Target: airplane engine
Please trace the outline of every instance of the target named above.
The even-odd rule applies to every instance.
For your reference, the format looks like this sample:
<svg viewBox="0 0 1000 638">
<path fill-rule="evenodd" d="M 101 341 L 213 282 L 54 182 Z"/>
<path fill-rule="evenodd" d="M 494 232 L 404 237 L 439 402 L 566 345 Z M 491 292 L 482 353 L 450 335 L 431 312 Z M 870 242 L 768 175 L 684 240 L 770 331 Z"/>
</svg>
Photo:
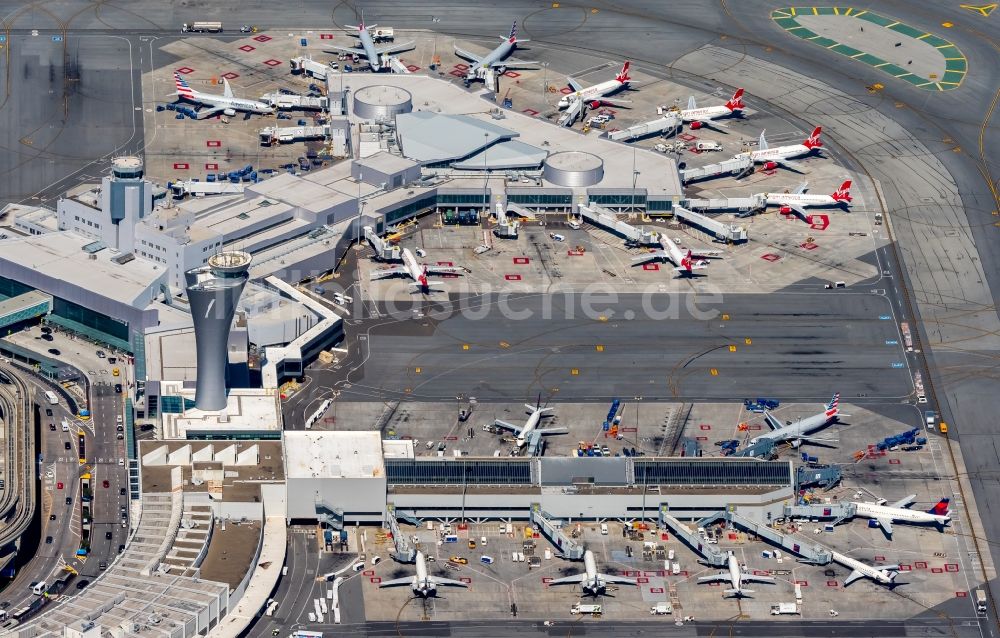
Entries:
<svg viewBox="0 0 1000 638">
<path fill-rule="evenodd" d="M 595 100 L 590 103 L 590 108 L 593 109 L 598 109 L 601 107 L 601 103 L 599 100 Z"/>
<path fill-rule="evenodd" d="M 777 169 L 778 165 L 776 162 L 772 162 L 768 161 L 770 162 L 765 162 L 764 167 L 765 170 L 772 170 Z"/>
<path fill-rule="evenodd" d="M 703 127 L 703 126 L 702 122 L 698 121 L 694 121 L 690 123 L 689 128 L 693 130 L 697 130 Z"/>
<path fill-rule="evenodd" d="M 223 110 L 223 114 L 229 117 L 232 117 L 236 115 L 236 110 L 232 108 L 227 108 Z"/>
<path fill-rule="evenodd" d="M 507 69 L 505 66 L 501 66 L 496 70 L 497 75 L 502 75 L 506 73 Z"/>
<path fill-rule="evenodd" d="M 787 206 L 782 206 L 779 208 L 779 212 L 786 215 L 790 214 L 793 212 L 791 208 Z"/>
</svg>

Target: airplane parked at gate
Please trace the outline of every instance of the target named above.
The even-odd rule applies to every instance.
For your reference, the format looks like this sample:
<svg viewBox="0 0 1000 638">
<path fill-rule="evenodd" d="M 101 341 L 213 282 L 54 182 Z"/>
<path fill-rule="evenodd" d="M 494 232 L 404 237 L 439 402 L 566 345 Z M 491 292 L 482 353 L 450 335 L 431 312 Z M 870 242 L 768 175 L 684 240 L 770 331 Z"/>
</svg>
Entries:
<svg viewBox="0 0 1000 638">
<path fill-rule="evenodd" d="M 950 499 L 946 498 L 941 499 L 934 507 L 927 511 L 913 510 L 908 508 L 915 500 L 917 495 L 911 494 L 903 499 L 887 505 L 884 499 L 877 502 L 854 502 L 856 515 L 876 521 L 886 534 L 891 536 L 893 531 L 892 525 L 893 521 L 920 524 L 934 523 L 941 531 L 950 522 L 949 505 Z"/>
<path fill-rule="evenodd" d="M 722 251 L 711 250 L 695 252 L 689 248 L 685 253 L 674 241 L 659 233 L 657 240 L 660 248 L 632 259 L 634 265 L 654 260 L 665 260 L 674 264 L 675 270 L 685 276 L 692 276 L 694 271 L 706 268 L 708 263 L 706 258 L 718 256 Z"/>
<path fill-rule="evenodd" d="M 197 119 L 202 119 L 220 113 L 230 117 L 235 115 L 237 111 L 269 115 L 276 113 L 276 107 L 260 101 L 239 98 L 235 97 L 227 79 L 223 78 L 224 93 L 221 95 L 202 93 L 191 88 L 187 81 L 174 71 L 176 96 L 181 99 L 193 103 L 210 107 L 197 112 Z"/>
<path fill-rule="evenodd" d="M 532 434 L 536 432 L 541 435 L 564 434 L 568 433 L 568 429 L 563 427 L 538 429 L 538 425 L 543 417 L 552 416 L 547 412 L 551 412 L 554 408 L 540 406 L 540 395 L 536 406 L 525 404 L 529 414 L 529 417 L 523 426 L 517 426 L 499 419 L 495 419 L 495 426 L 512 431 L 516 437 L 516 444 L 518 448 L 524 447 L 528 442 Z"/>
<path fill-rule="evenodd" d="M 694 96 L 690 96 L 687 108 L 680 111 L 681 118 L 684 122 L 689 123 L 689 127 L 694 130 L 704 127 L 715 127 L 726 126 L 721 122 L 714 122 L 713 120 L 742 113 L 745 107 L 742 101 L 744 89 L 740 87 L 724 105 L 698 108 Z"/>
<path fill-rule="evenodd" d="M 888 565 L 884 565 L 877 568 L 868 565 L 850 557 L 844 555 L 837 552 L 832 552 L 832 557 L 834 561 L 853 570 L 844 582 L 845 586 L 850 584 L 863 577 L 869 578 L 880 584 L 885 585 L 891 588 L 895 586 L 895 579 L 898 575 L 900 567 L 898 564 Z"/>
<path fill-rule="evenodd" d="M 627 106 L 631 101 L 608 97 L 611 95 L 628 87 L 633 84 L 632 79 L 628 74 L 631 62 L 626 60 L 621 70 L 614 79 L 596 84 L 589 87 L 584 87 L 575 79 L 567 76 L 567 82 L 574 91 L 562 97 L 558 102 L 558 108 L 563 109 L 567 108 L 576 102 L 588 104 L 593 108 L 597 108 L 602 104 Z"/>
<path fill-rule="evenodd" d="M 444 282 L 428 280 L 428 274 L 464 274 L 465 268 L 453 266 L 428 265 L 418 263 L 410 250 L 405 248 L 401 251 L 402 265 L 375 270 L 370 274 L 373 281 L 395 276 L 404 276 L 413 280 L 408 285 L 412 287 L 418 287 L 422 293 L 429 293 L 431 285 L 439 285 Z"/>
<path fill-rule="evenodd" d="M 538 69 L 539 63 L 535 61 L 522 61 L 507 57 L 515 50 L 518 44 L 529 42 L 529 40 L 517 38 L 517 24 L 515 20 L 508 37 L 500 36 L 501 42 L 497 47 L 483 57 L 477 56 L 456 46 L 454 48 L 456 54 L 472 63 L 466 73 L 466 80 L 485 80 L 489 86 L 495 86 L 495 76 L 504 74 L 508 69 Z"/>
<path fill-rule="evenodd" d="M 824 441 L 807 435 L 837 421 L 839 416 L 845 416 L 839 410 L 840 393 L 836 393 L 830 403 L 826 404 L 824 412 L 804 418 L 794 423 L 783 424 L 766 410 L 764 412 L 765 421 L 772 430 L 757 436 L 750 440 L 749 445 L 753 445 L 765 439 L 770 439 L 776 444 L 789 440 L 794 448 L 798 448 L 803 441 Z"/>
<path fill-rule="evenodd" d="M 624 584 L 637 586 L 637 582 L 634 578 L 621 577 L 597 572 L 596 560 L 591 550 L 585 550 L 584 559 L 585 572 L 578 574 L 549 581 L 548 585 L 575 584 L 580 584 L 586 595 L 597 596 L 604 593 L 608 584 Z"/>
<path fill-rule="evenodd" d="M 758 141 L 758 149 L 737 155 L 736 158 L 750 157 L 754 163 L 763 164 L 766 170 L 772 170 L 780 166 L 796 171 L 800 171 L 800 166 L 788 159 L 808 155 L 824 145 L 820 139 L 822 128 L 817 126 L 810 136 L 800 144 L 796 144 L 769 148 L 763 130 Z"/>
<path fill-rule="evenodd" d="M 361 23 L 347 32 L 351 36 L 359 39 L 361 46 L 343 47 L 332 45 L 333 50 L 351 55 L 358 55 L 366 58 L 372 71 L 378 72 L 388 67 L 387 58 L 391 54 L 413 49 L 415 45 L 413 41 L 385 46 L 377 46 L 372 37 L 370 30 L 378 25 L 364 25 L 363 15 Z"/>
<path fill-rule="evenodd" d="M 378 584 L 380 588 L 409 585 L 414 594 L 422 598 L 427 598 L 435 596 L 437 587 L 442 585 L 468 588 L 468 584 L 461 581 L 428 574 L 425 557 L 422 551 L 416 551 L 416 575 L 382 582 Z"/>
<path fill-rule="evenodd" d="M 728 569 L 715 575 L 698 578 L 698 583 L 723 582 L 730 582 L 731 588 L 723 591 L 724 597 L 733 597 L 742 598 L 754 593 L 754 590 L 744 589 L 743 582 L 775 583 L 775 579 L 771 577 L 754 575 L 743 568 L 733 553 L 731 551 L 728 557 Z"/>
<path fill-rule="evenodd" d="M 766 205 L 777 205 L 781 214 L 788 214 L 793 213 L 803 220 L 807 220 L 806 207 L 841 207 L 845 209 L 849 207 L 852 200 L 850 189 L 852 184 L 851 180 L 846 180 L 839 189 L 829 195 L 821 195 L 807 194 L 808 182 L 804 182 L 792 192 L 778 193 L 769 192 L 760 194 Z"/>
</svg>

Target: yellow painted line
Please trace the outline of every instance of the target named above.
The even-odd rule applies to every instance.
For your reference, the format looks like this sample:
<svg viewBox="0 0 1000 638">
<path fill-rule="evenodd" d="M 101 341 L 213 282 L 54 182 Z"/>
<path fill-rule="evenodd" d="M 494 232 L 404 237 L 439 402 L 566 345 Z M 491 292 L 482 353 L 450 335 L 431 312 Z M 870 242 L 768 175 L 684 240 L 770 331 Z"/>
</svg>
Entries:
<svg viewBox="0 0 1000 638">
<path fill-rule="evenodd" d="M 710 371 L 711 376 L 718 376 L 718 370 L 715 368 L 711 368 Z"/>
<path fill-rule="evenodd" d="M 892 27 L 897 25 L 901 23 L 898 21 L 897 21 L 885 26 L 887 27 L 885 28 L 892 28 Z"/>
<path fill-rule="evenodd" d="M 849 7 L 846 11 L 844 15 L 846 16 L 850 16 L 853 10 L 853 7 Z"/>
<path fill-rule="evenodd" d="M 855 59 L 863 55 L 865 55 L 865 52 L 863 52 L 850 56 L 853 59 Z"/>
<path fill-rule="evenodd" d="M 893 63 L 889 62 L 884 62 L 874 66 L 874 68 L 879 68 Z"/>
<path fill-rule="evenodd" d="M 935 48 L 940 49 L 942 49 L 950 47 L 954 47 L 954 44 L 950 43 L 946 43 L 948 44 L 940 45 L 936 45 Z"/>
<path fill-rule="evenodd" d="M 856 14 L 854 14 L 854 17 L 859 17 L 869 12 L 866 10 L 862 10 L 862 11 Z"/>
<path fill-rule="evenodd" d="M 940 85 L 946 85 L 957 86 L 961 83 L 957 82 L 944 81 L 936 83 Z"/>
<path fill-rule="evenodd" d="M 727 314 L 723 314 L 721 318 L 722 318 L 723 321 L 729 320 L 730 316 Z"/>
<path fill-rule="evenodd" d="M 575 368 L 573 369 L 571 369 L 571 375 L 574 376 L 580 375 L 579 374 L 579 369 Z"/>
<path fill-rule="evenodd" d="M 752 339 L 750 338 L 745 338 L 745 344 L 747 345 L 751 345 L 752 343 Z"/>
<path fill-rule="evenodd" d="M 464 350 L 468 350 L 470 349 L 470 345 L 468 344 L 463 344 L 462 349 Z"/>
<path fill-rule="evenodd" d="M 813 15 L 818 15 L 818 8 L 816 7 L 812 7 Z"/>
<path fill-rule="evenodd" d="M 416 374 L 420 374 L 422 371 L 423 370 L 419 367 L 416 367 L 414 371 Z"/>
<path fill-rule="evenodd" d="M 597 352 L 603 352 L 604 350 L 604 345 L 596 345 L 595 348 Z"/>
<path fill-rule="evenodd" d="M 737 350 L 737 346 L 735 345 L 729 345 L 729 351 L 732 352 L 736 352 Z"/>
<path fill-rule="evenodd" d="M 932 35 L 932 34 L 928 32 L 918 37 L 917 39 L 920 40 L 924 39 Z"/>
</svg>

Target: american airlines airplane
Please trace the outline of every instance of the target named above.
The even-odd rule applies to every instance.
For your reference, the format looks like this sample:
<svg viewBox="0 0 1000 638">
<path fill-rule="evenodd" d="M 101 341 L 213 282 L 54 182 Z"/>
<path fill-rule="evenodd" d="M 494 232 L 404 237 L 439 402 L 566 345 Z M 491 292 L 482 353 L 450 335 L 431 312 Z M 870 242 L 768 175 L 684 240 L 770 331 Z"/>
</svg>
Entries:
<svg viewBox="0 0 1000 638">
<path fill-rule="evenodd" d="M 546 414 L 554 409 L 550 407 L 540 407 L 540 396 L 537 405 L 533 406 L 529 404 L 525 404 L 529 414 L 528 418 L 524 425 L 519 427 L 499 419 L 495 419 L 495 426 L 509 430 L 515 434 L 517 447 L 520 448 L 525 446 L 529 440 L 533 432 L 537 432 L 541 435 L 564 434 L 568 434 L 568 429 L 563 427 L 538 429 L 541 418 L 552 415 Z"/>
<path fill-rule="evenodd" d="M 198 111 L 197 118 L 202 119 L 220 113 L 232 117 L 239 111 L 269 115 L 275 113 L 276 107 L 260 101 L 244 99 L 234 97 L 232 90 L 227 79 L 223 78 L 224 91 L 223 95 L 208 94 L 193 90 L 185 79 L 175 72 L 174 76 L 177 96 L 181 99 L 193 103 L 206 106 L 210 108 Z"/>
<path fill-rule="evenodd" d="M 822 127 L 816 127 L 810 136 L 800 144 L 789 145 L 769 148 L 763 130 L 760 136 L 757 149 L 744 154 L 736 155 L 737 159 L 749 155 L 753 162 L 763 164 L 765 169 L 772 170 L 779 166 L 798 171 L 801 167 L 788 159 L 808 155 L 824 145 L 820 139 Z"/>
<path fill-rule="evenodd" d="M 845 208 L 849 207 L 852 200 L 850 189 L 852 184 L 851 180 L 846 180 L 839 189 L 829 195 L 821 195 L 807 194 L 808 182 L 804 182 L 792 192 L 778 193 L 769 192 L 760 194 L 764 199 L 765 204 L 778 206 L 781 213 L 786 214 L 793 213 L 805 221 L 807 216 L 804 208 L 813 207 L 840 207 Z"/>
<path fill-rule="evenodd" d="M 560 98 L 557 106 L 561 109 L 568 108 L 575 103 L 588 104 L 593 108 L 597 108 L 602 104 L 625 106 L 632 103 L 631 101 L 608 97 L 611 95 L 626 88 L 632 84 L 632 79 L 628 74 L 630 63 L 626 60 L 621 70 L 613 80 L 606 81 L 589 87 L 584 87 L 574 78 L 568 77 L 567 82 L 574 91 Z"/>
<path fill-rule="evenodd" d="M 376 270 L 371 273 L 371 280 L 378 280 L 396 276 L 409 277 L 412 281 L 409 286 L 419 288 L 420 292 L 427 293 L 432 285 L 439 285 L 444 282 L 428 280 L 428 274 L 464 274 L 465 268 L 455 266 L 423 265 L 418 263 L 410 250 L 404 248 L 401 255 L 403 260 L 401 265 Z"/>
<path fill-rule="evenodd" d="M 635 579 L 600 573 L 597 571 L 596 560 L 591 550 L 586 550 L 583 559 L 586 572 L 549 581 L 548 585 L 580 584 L 585 595 L 596 596 L 604 593 L 608 584 L 624 584 L 636 586 L 638 584 Z"/>
<path fill-rule="evenodd" d="M 438 586 L 468 587 L 468 584 L 458 580 L 429 575 L 427 570 L 425 557 L 423 552 L 417 551 L 415 561 L 416 575 L 382 582 L 378 586 L 382 588 L 409 585 L 416 596 L 427 598 L 435 596 Z"/>
<path fill-rule="evenodd" d="M 949 505 L 950 500 L 944 497 L 929 511 L 912 510 L 908 507 L 915 501 L 916 495 L 912 494 L 903 499 L 887 505 L 884 500 L 877 502 L 854 502 L 857 516 L 865 517 L 876 521 L 886 534 L 892 536 L 892 523 L 897 521 L 918 524 L 934 524 L 941 530 L 950 522 Z"/>
<path fill-rule="evenodd" d="M 509 69 L 538 69 L 538 62 L 532 61 L 522 61 L 508 58 L 518 44 L 530 41 L 517 38 L 517 24 L 515 20 L 508 37 L 500 36 L 501 42 L 498 46 L 485 56 L 481 58 L 456 46 L 454 50 L 457 55 L 473 63 L 469 68 L 466 75 L 466 80 L 487 80 L 487 84 L 494 85 L 489 76 L 501 75 Z"/>
<path fill-rule="evenodd" d="M 713 257 L 719 255 L 721 251 L 712 250 L 695 253 L 690 249 L 685 252 L 673 241 L 660 233 L 657 240 L 661 248 L 632 259 L 635 265 L 654 260 L 665 260 L 674 264 L 675 270 L 685 276 L 692 276 L 694 270 L 699 270 L 707 267 L 707 257 Z"/>
<path fill-rule="evenodd" d="M 724 597 L 733 597 L 742 598 L 754 593 L 754 590 L 744 589 L 743 582 L 775 583 L 775 578 L 755 575 L 743 569 L 734 554 L 730 552 L 728 559 L 728 570 L 713 575 L 698 578 L 698 583 L 723 582 L 729 581 L 731 588 L 723 591 Z"/>
<path fill-rule="evenodd" d="M 839 411 L 839 404 L 840 394 L 836 393 L 830 402 L 824 406 L 824 412 L 804 418 L 794 423 L 783 424 L 768 411 L 764 410 L 764 420 L 773 429 L 750 440 L 749 444 L 753 445 L 765 439 L 770 439 L 776 444 L 789 440 L 794 448 L 798 448 L 803 441 L 823 441 L 808 435 L 837 421 L 838 417 L 843 414 Z"/>
<path fill-rule="evenodd" d="M 738 88 L 730 100 L 723 105 L 697 108 L 694 96 L 689 97 L 687 109 L 681 109 L 680 114 L 684 122 L 688 122 L 691 129 L 696 130 L 706 126 L 711 127 L 723 125 L 712 120 L 742 113 L 744 106 L 742 99 L 744 88 Z"/>
<path fill-rule="evenodd" d="M 346 33 L 360 39 L 360 46 L 348 47 L 331 46 L 334 50 L 352 55 L 359 55 L 366 58 L 372 71 L 377 72 L 389 67 L 383 64 L 383 57 L 414 48 L 414 41 L 380 47 L 375 44 L 370 31 L 375 25 L 365 25 L 362 17 L 361 24 Z"/>
<path fill-rule="evenodd" d="M 834 561 L 853 570 L 844 582 L 845 586 L 850 584 L 863 577 L 867 577 L 880 584 L 885 585 L 891 588 L 896 584 L 894 581 L 899 571 L 899 565 L 884 565 L 877 568 L 868 565 L 857 560 L 836 552 L 832 552 L 832 557 Z"/>
</svg>

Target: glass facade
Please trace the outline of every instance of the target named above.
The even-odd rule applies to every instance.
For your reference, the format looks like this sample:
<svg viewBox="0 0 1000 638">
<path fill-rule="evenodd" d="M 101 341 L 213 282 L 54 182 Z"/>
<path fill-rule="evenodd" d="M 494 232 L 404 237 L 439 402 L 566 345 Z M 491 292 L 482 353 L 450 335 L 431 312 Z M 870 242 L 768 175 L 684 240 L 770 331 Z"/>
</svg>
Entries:
<svg viewBox="0 0 1000 638">
<path fill-rule="evenodd" d="M 673 200 L 651 199 L 647 203 L 647 211 L 673 211 Z"/>
<path fill-rule="evenodd" d="M 392 224 L 417 212 L 434 208 L 435 202 L 441 198 L 436 198 L 432 195 L 407 204 L 384 215 L 385 223 Z"/>
<path fill-rule="evenodd" d="M 34 289 L 21 283 L 4 277 L 0 277 L 0 300 L 15 297 L 30 291 Z"/>
<path fill-rule="evenodd" d="M 508 202 L 526 206 L 572 206 L 572 193 L 560 194 L 530 193 L 532 194 L 516 194 L 512 193 L 507 196 Z"/>
<path fill-rule="evenodd" d="M 634 459 L 635 483 L 653 485 L 735 485 L 751 486 L 758 485 L 791 485 L 793 480 L 789 464 L 782 461 L 735 462 L 731 461 L 691 460 L 652 460 Z"/>
<path fill-rule="evenodd" d="M 187 409 L 195 408 L 195 401 L 178 396 L 161 396 L 159 399 L 159 412 L 162 414 L 181 414 Z M 155 407 L 151 403 L 150 412 L 154 411 Z"/>
<path fill-rule="evenodd" d="M 452 485 L 472 484 L 495 485 L 531 485 L 531 459 L 521 459 L 490 460 L 482 459 L 437 459 L 433 460 L 389 459 L 385 460 L 387 480 L 388 484 L 407 485 L 447 484 Z"/>
<path fill-rule="evenodd" d="M 456 194 L 439 194 L 434 198 L 429 198 L 436 201 L 437 205 L 482 205 L 488 202 L 488 194 L 480 190 L 481 191 Z"/>
<path fill-rule="evenodd" d="M 646 193 L 637 191 L 634 195 L 630 193 L 598 194 L 587 193 L 590 201 L 596 204 L 604 206 L 627 206 L 644 207 L 646 204 Z"/>
</svg>

